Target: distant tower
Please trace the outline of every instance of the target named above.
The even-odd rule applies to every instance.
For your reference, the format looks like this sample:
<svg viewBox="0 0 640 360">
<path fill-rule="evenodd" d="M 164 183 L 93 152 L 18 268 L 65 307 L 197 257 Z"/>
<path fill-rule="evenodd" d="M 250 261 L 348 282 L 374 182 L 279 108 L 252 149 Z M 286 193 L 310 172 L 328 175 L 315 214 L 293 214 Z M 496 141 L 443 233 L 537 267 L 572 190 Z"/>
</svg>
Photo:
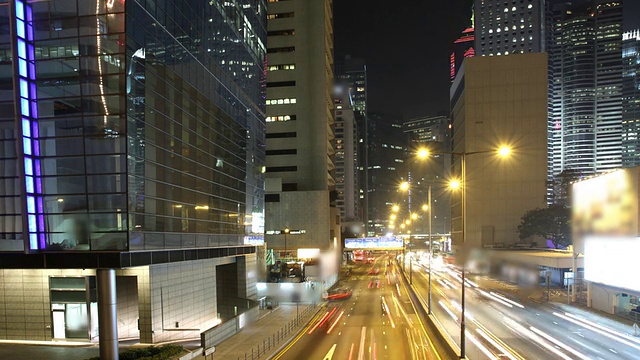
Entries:
<svg viewBox="0 0 640 360">
<path fill-rule="evenodd" d="M 475 56 L 474 41 L 475 38 L 473 25 L 464 30 L 459 38 L 454 41 L 453 50 L 450 56 L 450 78 L 452 83 L 461 67 L 464 59 Z M 472 19 L 472 25 L 473 23 L 473 17 Z"/>
<path fill-rule="evenodd" d="M 524 0 L 517 2 L 506 2 L 502 0 L 475 0 L 475 9 L 474 13 L 475 23 L 475 48 L 477 56 L 486 56 L 505 55 L 517 53 L 544 52 L 544 5 L 542 0 Z"/>
</svg>

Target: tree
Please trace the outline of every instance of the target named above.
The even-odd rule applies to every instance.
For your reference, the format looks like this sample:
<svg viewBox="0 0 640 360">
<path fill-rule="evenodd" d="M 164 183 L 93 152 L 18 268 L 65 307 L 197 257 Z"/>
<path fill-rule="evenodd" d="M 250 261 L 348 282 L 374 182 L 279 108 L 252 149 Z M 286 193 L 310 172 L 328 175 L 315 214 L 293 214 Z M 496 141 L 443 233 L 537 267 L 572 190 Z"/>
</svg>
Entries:
<svg viewBox="0 0 640 360">
<path fill-rule="evenodd" d="M 550 201 L 554 204 L 563 205 L 567 207 L 571 207 L 571 193 L 572 183 L 580 179 L 582 176 L 579 170 L 571 169 L 566 169 L 555 176 L 551 184 L 552 193 L 553 197 Z"/>
<path fill-rule="evenodd" d="M 546 240 L 551 240 L 556 249 L 562 246 L 567 246 L 571 244 L 571 228 L 570 224 L 571 212 L 569 208 L 563 205 L 551 205 L 547 208 L 530 210 L 522 217 L 521 223 L 518 227 L 519 236 L 521 240 L 534 236 L 538 236 L 542 237 Z"/>
</svg>

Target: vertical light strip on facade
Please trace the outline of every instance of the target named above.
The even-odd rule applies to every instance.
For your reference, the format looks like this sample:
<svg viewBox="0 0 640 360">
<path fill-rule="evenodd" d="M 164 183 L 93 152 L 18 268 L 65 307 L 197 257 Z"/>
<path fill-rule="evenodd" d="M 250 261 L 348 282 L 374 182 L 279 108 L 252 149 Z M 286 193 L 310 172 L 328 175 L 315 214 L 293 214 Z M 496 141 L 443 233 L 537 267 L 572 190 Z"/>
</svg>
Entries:
<svg viewBox="0 0 640 360">
<path fill-rule="evenodd" d="M 24 0 L 15 0 L 15 8 L 17 59 L 19 102 L 17 107 L 20 113 L 25 187 L 29 245 L 30 250 L 45 249 L 44 208 L 42 196 L 42 188 L 39 152 L 38 133 L 35 74 L 35 60 L 33 22 L 33 14 L 31 6 Z"/>
</svg>

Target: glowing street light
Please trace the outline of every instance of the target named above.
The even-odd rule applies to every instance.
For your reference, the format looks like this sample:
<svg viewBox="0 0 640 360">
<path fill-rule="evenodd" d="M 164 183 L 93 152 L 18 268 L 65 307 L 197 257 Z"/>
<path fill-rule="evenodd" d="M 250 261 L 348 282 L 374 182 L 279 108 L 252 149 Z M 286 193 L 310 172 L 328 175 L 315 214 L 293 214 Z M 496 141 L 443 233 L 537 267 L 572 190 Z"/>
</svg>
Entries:
<svg viewBox="0 0 640 360">
<path fill-rule="evenodd" d="M 455 190 L 456 189 L 460 188 L 461 184 L 459 180 L 455 180 L 450 181 L 449 186 L 450 188 Z"/>
<path fill-rule="evenodd" d="M 417 155 L 420 159 L 426 159 L 430 154 L 428 150 L 423 148 L 418 150 Z"/>
<path fill-rule="evenodd" d="M 502 157 L 508 157 L 510 155 L 511 151 L 511 149 L 507 147 L 502 147 L 498 150 L 498 154 Z"/>
<path fill-rule="evenodd" d="M 390 220 L 396 220 L 397 216 L 396 214 L 391 214 L 390 216 Z"/>
<path fill-rule="evenodd" d="M 412 213 L 411 215 L 411 219 L 414 220 L 418 219 L 418 214 L 416 213 Z"/>
<path fill-rule="evenodd" d="M 411 221 L 410 220 L 406 220 L 405 223 L 406 225 L 410 225 L 411 223 Z"/>
<path fill-rule="evenodd" d="M 402 182 L 399 187 L 401 191 L 408 191 L 410 186 L 408 182 Z"/>
<path fill-rule="evenodd" d="M 400 225 L 401 229 L 405 229 L 405 227 L 406 227 L 404 223 L 403 223 Z"/>
<path fill-rule="evenodd" d="M 393 205 L 392 207 L 392 211 L 394 212 L 398 212 L 400 208 L 399 205 Z"/>
<path fill-rule="evenodd" d="M 423 212 L 424 210 L 425 212 L 428 211 L 429 207 L 429 205 L 425 204 L 424 205 L 423 204 L 421 208 Z"/>
</svg>

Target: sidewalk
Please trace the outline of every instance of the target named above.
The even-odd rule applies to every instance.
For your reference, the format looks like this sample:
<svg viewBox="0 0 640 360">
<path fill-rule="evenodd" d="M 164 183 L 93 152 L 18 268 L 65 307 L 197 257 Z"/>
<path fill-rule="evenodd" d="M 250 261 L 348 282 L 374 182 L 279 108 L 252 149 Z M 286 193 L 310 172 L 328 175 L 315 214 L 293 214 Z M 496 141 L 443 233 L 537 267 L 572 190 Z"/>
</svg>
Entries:
<svg viewBox="0 0 640 360">
<path fill-rule="evenodd" d="M 292 304 L 280 304 L 279 307 L 263 315 L 254 323 L 248 326 L 216 347 L 214 355 L 214 359 L 236 360 L 244 360 L 246 355 L 246 359 L 264 359 L 275 352 L 304 326 L 316 313 L 320 309 L 320 305 L 314 306 L 300 304 L 298 310 L 300 318 L 296 325 L 296 305 Z M 195 359 L 203 360 L 205 356 L 201 356 Z"/>
</svg>

